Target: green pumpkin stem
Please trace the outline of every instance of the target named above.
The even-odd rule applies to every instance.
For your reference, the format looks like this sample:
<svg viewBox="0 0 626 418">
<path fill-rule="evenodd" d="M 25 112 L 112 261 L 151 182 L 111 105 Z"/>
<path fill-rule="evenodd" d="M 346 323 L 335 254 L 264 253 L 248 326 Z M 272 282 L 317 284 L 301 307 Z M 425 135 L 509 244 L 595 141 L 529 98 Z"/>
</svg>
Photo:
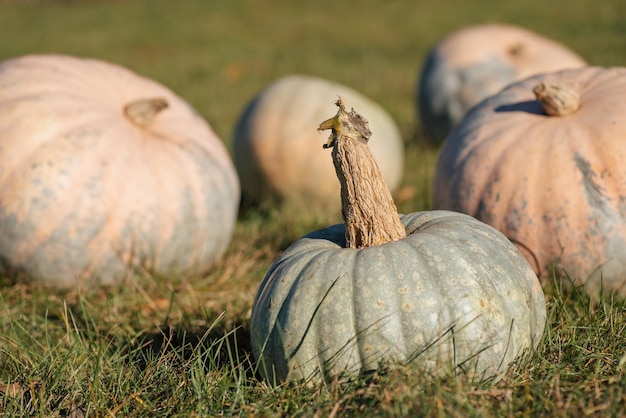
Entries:
<svg viewBox="0 0 626 418">
<path fill-rule="evenodd" d="M 573 89 L 561 85 L 548 83 L 543 81 L 533 88 L 533 92 L 536 98 L 541 104 L 546 114 L 550 116 L 564 116 L 576 112 L 580 106 L 580 99 L 578 95 Z"/>
<path fill-rule="evenodd" d="M 152 124 L 158 113 L 167 108 L 168 104 L 166 100 L 162 98 L 153 98 L 149 99 L 140 99 L 130 103 L 124 107 L 124 114 L 132 123 L 140 127 L 146 127 Z"/>
<path fill-rule="evenodd" d="M 320 124 L 318 131 L 330 129 L 332 132 L 327 143 L 322 147 L 327 148 L 333 147 L 332 158 L 341 187 L 342 213 L 346 229 L 346 248 L 362 248 L 378 245 L 406 237 L 406 231 L 401 222 L 389 189 L 383 178 L 373 154 L 367 144 L 371 135 L 367 120 L 353 110 L 347 112 L 341 98 L 336 103 L 339 109 L 336 115 Z"/>
</svg>

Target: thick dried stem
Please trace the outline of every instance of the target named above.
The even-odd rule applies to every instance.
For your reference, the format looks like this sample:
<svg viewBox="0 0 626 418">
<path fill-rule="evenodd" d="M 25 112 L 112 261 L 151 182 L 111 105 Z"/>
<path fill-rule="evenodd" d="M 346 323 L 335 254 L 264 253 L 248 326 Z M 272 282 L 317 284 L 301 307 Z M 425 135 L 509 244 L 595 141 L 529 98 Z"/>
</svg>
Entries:
<svg viewBox="0 0 626 418">
<path fill-rule="evenodd" d="M 166 100 L 162 98 L 153 98 L 149 99 L 140 99 L 132 102 L 124 107 L 124 113 L 129 120 L 134 124 L 140 127 L 146 127 L 150 125 L 156 117 L 158 113 L 167 108 L 168 104 Z"/>
<path fill-rule="evenodd" d="M 550 84 L 545 81 L 543 81 L 533 88 L 533 91 L 537 100 L 541 102 L 543 108 L 546 113 L 551 116 L 564 116 L 576 112 L 580 106 L 580 99 L 578 95 L 575 91 L 568 87 L 556 84 Z"/>
<path fill-rule="evenodd" d="M 347 113 L 340 97 L 336 103 L 339 108 L 337 115 L 321 123 L 318 130 L 332 129 L 332 133 L 324 148 L 333 147 L 332 154 L 334 166 L 341 186 L 342 214 L 345 222 L 346 232 L 346 248 L 361 248 L 378 245 L 406 237 L 406 231 L 400 220 L 389 189 L 383 178 L 373 154 L 367 144 L 371 134 L 366 120 L 353 110 Z"/>
</svg>

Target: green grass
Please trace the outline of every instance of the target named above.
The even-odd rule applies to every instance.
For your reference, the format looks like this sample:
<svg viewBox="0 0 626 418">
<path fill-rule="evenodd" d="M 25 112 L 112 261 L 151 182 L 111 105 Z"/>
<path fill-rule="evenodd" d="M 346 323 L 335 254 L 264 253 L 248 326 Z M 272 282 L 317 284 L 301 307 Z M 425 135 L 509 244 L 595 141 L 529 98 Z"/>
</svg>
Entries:
<svg viewBox="0 0 626 418">
<path fill-rule="evenodd" d="M 246 310 L 243 305 L 227 310 L 217 309 L 206 299 L 211 296 L 183 286 L 168 299 L 152 299 L 136 289 L 126 294 L 121 291 L 98 292 L 94 294 L 54 296 L 38 289 L 22 287 L 11 291 L 12 300 L 1 302 L 2 327 L 0 375 L 4 383 L 0 407 L 9 416 L 32 413 L 42 416 L 63 415 L 76 408 L 101 416 L 199 415 L 204 416 L 257 414 L 270 416 L 315 415 L 434 416 L 462 414 L 468 416 L 548 416 L 619 415 L 626 407 L 626 376 L 624 354 L 626 327 L 626 303 L 609 300 L 593 303 L 583 295 L 575 293 L 566 296 L 555 288 L 550 294 L 548 328 L 539 349 L 522 360 L 494 387 L 475 387 L 468 382 L 446 377 L 434 379 L 404 368 L 389 368 L 351 382 L 334 382 L 315 388 L 299 385 L 272 387 L 255 377 L 255 364 L 250 360 Z M 152 295 L 166 296 L 165 291 L 149 290 Z"/>
<path fill-rule="evenodd" d="M 258 378 L 250 353 L 249 328 L 251 304 L 263 274 L 281 250 L 306 232 L 339 220 L 338 215 L 320 215 L 269 205 L 262 210 L 252 208 L 240 214 L 231 246 L 224 258 L 205 279 L 190 282 L 184 278 L 163 278 L 157 283 L 145 277 L 125 287 L 64 293 L 7 281 L 0 290 L 0 412 L 6 415 L 67 416 L 76 408 L 95 416 L 459 416 L 618 416 L 626 411 L 626 302 L 607 299 L 595 303 L 577 292 L 567 293 L 554 286 L 546 288 L 549 316 L 545 337 L 537 351 L 524 358 L 495 387 L 479 387 L 448 377 L 433 379 L 404 368 L 388 368 L 353 382 L 331 382 L 315 389 L 302 385 L 271 387 Z M 564 42 L 594 65 L 626 65 L 626 8 L 622 0 L 595 2 L 584 0 L 522 1 L 409 0 L 345 2 L 322 0 L 317 2 L 180 0 L 54 1 L 0 0 L 0 60 L 27 53 L 54 52 L 107 59 L 164 83 L 197 107 L 228 146 L 235 122 L 247 101 L 259 90 L 279 76 L 290 73 L 316 74 L 354 87 L 383 105 L 398 122 L 407 144 L 405 184 L 409 193 L 398 204 L 401 213 L 429 209 L 433 169 L 437 150 L 424 146 L 413 104 L 417 75 L 426 51 L 440 37 L 462 25 L 493 20 L 518 24 Z"/>
</svg>

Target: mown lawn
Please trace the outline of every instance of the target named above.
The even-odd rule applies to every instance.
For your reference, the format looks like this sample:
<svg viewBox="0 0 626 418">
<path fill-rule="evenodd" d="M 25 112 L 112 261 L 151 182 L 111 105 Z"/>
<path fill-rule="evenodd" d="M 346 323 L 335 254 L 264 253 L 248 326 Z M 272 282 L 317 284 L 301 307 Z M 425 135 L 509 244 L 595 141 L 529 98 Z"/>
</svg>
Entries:
<svg viewBox="0 0 626 418">
<path fill-rule="evenodd" d="M 537 351 L 524 358 L 496 386 L 478 386 L 451 377 L 431 378 L 405 368 L 385 369 L 352 382 L 331 382 L 315 389 L 304 385 L 270 387 L 258 377 L 250 352 L 249 329 L 251 302 L 266 269 L 284 248 L 310 230 L 340 221 L 339 214 L 306 213 L 286 206 L 269 205 L 242 209 L 228 253 L 205 279 L 190 281 L 183 277 L 141 278 L 127 286 L 79 292 L 58 292 L 6 279 L 0 291 L 0 412 L 6 416 L 77 416 L 81 413 L 98 416 L 620 416 L 626 413 L 626 302 L 607 297 L 597 303 L 577 292 L 562 292 L 557 285 L 546 287 L 549 317 L 545 337 Z M 228 147 L 236 120 L 250 97 L 276 78 L 293 72 L 317 75 L 350 85 L 383 105 L 397 121 L 406 143 L 406 171 L 398 209 L 403 213 L 431 208 L 433 166 L 438 152 L 426 143 L 415 115 L 414 99 L 417 76 L 429 46 L 450 31 L 466 24 L 490 21 L 515 23 L 564 43 L 597 66 L 626 65 L 626 4 L 621 0 L 594 2 L 583 0 L 524 1 L 409 0 L 345 2 L 322 0 L 315 2 L 264 1 L 154 0 L 0 0 L 0 60 L 29 53 L 61 53 L 99 58 L 118 63 L 166 85 L 188 100 L 209 122 Z"/>
</svg>

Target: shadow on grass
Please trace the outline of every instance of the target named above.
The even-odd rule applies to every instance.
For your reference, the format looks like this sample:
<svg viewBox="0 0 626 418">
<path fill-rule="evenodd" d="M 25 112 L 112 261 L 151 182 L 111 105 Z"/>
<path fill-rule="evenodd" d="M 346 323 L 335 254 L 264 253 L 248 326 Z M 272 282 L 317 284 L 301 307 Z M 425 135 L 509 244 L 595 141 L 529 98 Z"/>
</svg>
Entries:
<svg viewBox="0 0 626 418">
<path fill-rule="evenodd" d="M 223 373 L 237 369 L 244 372 L 246 379 L 257 378 L 252 351 L 249 322 L 238 324 L 231 330 L 215 324 L 222 318 L 218 316 L 217 320 L 205 327 L 187 327 L 182 324 L 174 324 L 164 327 L 158 332 L 144 333 L 129 346 L 129 352 L 134 354 L 128 357 L 139 368 L 144 370 L 157 363 L 165 361 L 175 368 L 180 367 L 187 367 L 192 364 L 197 365 L 201 362 L 205 373 L 214 372 Z"/>
</svg>

